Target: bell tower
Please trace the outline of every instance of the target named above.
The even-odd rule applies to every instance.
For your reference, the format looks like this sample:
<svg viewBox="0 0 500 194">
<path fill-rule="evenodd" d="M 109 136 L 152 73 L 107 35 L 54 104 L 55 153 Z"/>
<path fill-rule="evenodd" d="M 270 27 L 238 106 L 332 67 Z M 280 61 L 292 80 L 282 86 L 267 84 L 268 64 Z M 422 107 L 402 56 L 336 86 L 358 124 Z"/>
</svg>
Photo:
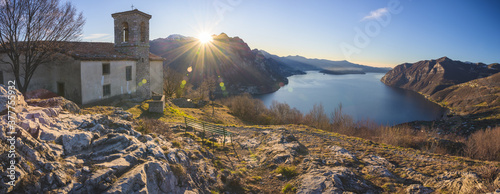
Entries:
<svg viewBox="0 0 500 194">
<path fill-rule="evenodd" d="M 133 10 L 111 14 L 114 19 L 114 37 L 115 49 L 120 52 L 136 58 L 137 61 L 136 66 L 136 78 L 137 90 L 136 90 L 138 97 L 147 98 L 151 98 L 151 89 L 149 49 L 149 21 L 152 16 L 136 9 Z"/>
</svg>

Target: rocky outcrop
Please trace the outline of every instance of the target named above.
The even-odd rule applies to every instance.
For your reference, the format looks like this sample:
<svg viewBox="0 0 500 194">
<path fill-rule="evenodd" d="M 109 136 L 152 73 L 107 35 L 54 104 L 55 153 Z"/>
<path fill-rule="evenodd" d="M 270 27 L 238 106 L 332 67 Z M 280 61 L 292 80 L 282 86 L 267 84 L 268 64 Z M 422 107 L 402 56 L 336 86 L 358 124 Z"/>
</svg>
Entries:
<svg viewBox="0 0 500 194">
<path fill-rule="evenodd" d="M 1 85 L 0 83 L 0 115 L 5 114 L 7 114 L 7 111 L 20 112 L 24 111 L 23 110 L 27 105 L 24 99 L 24 96 L 16 89 L 10 88 L 6 85 Z"/>
<path fill-rule="evenodd" d="M 297 190 L 297 194 L 336 193 L 352 192 L 357 193 L 376 193 L 377 189 L 369 185 L 361 178 L 354 173 L 346 167 L 323 167 L 325 168 L 315 169 L 310 171 L 304 174 L 299 176 L 299 186 Z"/>
<path fill-rule="evenodd" d="M 429 96 L 450 86 L 476 79 L 489 76 L 500 71 L 500 69 L 491 68 L 481 63 L 474 64 L 472 63 L 467 63 L 452 60 L 446 57 L 443 57 L 435 60 L 426 60 L 413 63 L 405 63 L 397 66 L 386 74 L 381 80 L 384 84 L 391 86 L 411 90 Z"/>
<path fill-rule="evenodd" d="M 419 184 L 413 184 L 409 186 L 408 186 L 405 191 L 409 194 L 429 194 L 435 191 L 428 187 L 424 187 L 423 185 Z"/>
<path fill-rule="evenodd" d="M 80 113 L 80 109 L 77 104 L 62 97 L 53 97 L 55 98 L 41 99 L 29 99 L 26 101 L 30 106 L 47 107 L 59 107 L 64 109 L 72 113 Z"/>
<path fill-rule="evenodd" d="M 260 159 L 260 163 L 267 164 L 290 164 L 294 163 L 295 159 L 300 154 L 306 154 L 307 150 L 304 145 L 303 145 L 291 134 L 285 130 L 277 130 L 279 131 L 268 134 L 263 141 L 267 143 L 261 146 L 261 150 L 262 156 Z"/>
<path fill-rule="evenodd" d="M 12 174 L 15 180 L 0 179 L 0 193 L 12 192 L 17 193 L 34 193 L 47 192 L 70 193 L 200 193 L 207 193 L 212 183 L 216 183 L 218 174 L 211 163 L 205 162 L 204 158 L 213 156 L 187 138 L 180 137 L 177 141 L 191 141 L 191 144 L 184 149 L 175 148 L 166 138 L 160 135 L 153 137 L 149 135 L 140 133 L 134 130 L 134 123 L 123 118 L 131 118 L 131 114 L 117 109 L 112 115 L 81 115 L 68 112 L 56 103 L 55 107 L 41 107 L 27 106 L 24 111 L 17 114 L 15 124 L 8 124 L 8 118 L 4 116 L 0 118 L 0 138 L 2 142 L 8 142 L 14 138 L 15 154 L 14 164 L 10 162 L 12 158 L 5 152 L 0 155 L 0 163 L 5 164 L 12 164 L 10 171 L 3 167 L 0 176 L 7 177 Z M 18 134 L 12 136 L 6 132 L 10 131 L 11 125 Z M 0 148 L 4 150 L 9 150 L 9 144 L 1 143 Z M 186 169 L 181 171 L 177 169 Z"/>
</svg>

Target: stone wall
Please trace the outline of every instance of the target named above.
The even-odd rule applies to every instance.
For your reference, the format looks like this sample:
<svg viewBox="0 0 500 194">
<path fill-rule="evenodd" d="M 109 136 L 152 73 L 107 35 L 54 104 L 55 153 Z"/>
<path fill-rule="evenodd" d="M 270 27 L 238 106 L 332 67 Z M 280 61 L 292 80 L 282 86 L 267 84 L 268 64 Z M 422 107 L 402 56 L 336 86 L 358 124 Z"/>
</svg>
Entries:
<svg viewBox="0 0 500 194">
<path fill-rule="evenodd" d="M 151 101 L 148 101 L 149 107 L 149 112 L 162 113 L 165 108 L 165 96 L 163 95 L 161 96 L 153 96 Z"/>
<path fill-rule="evenodd" d="M 149 20 L 151 16 L 137 10 L 111 14 L 114 19 L 115 42 L 115 46 L 118 51 L 129 55 L 137 57 L 136 81 L 137 83 L 137 97 L 147 99 L 151 97 L 151 83 L 149 53 Z M 124 31 L 124 24 L 126 23 L 128 27 L 128 41 L 123 41 Z M 144 39 L 140 38 L 145 35 Z"/>
</svg>

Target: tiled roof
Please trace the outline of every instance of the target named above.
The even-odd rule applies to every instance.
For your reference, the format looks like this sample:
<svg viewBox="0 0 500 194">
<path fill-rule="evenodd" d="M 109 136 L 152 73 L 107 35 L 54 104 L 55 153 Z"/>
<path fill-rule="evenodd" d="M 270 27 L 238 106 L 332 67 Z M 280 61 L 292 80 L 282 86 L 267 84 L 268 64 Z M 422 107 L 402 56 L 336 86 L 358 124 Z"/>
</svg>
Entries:
<svg viewBox="0 0 500 194">
<path fill-rule="evenodd" d="M 63 42 L 57 50 L 61 53 L 68 55 L 78 60 L 82 60 L 86 61 L 91 60 L 138 60 L 138 57 L 129 55 L 119 52 L 115 48 L 114 43 L 94 42 Z M 152 61 L 161 61 L 165 60 L 162 57 L 149 53 L 149 59 Z M 0 53 L 3 52 L 0 48 Z"/>
<path fill-rule="evenodd" d="M 66 42 L 63 47 L 61 51 L 63 53 L 71 56 L 76 59 L 83 60 L 137 60 L 138 58 L 134 56 L 127 55 L 123 53 L 116 51 L 113 43 L 91 42 Z M 150 60 L 157 61 L 161 61 L 164 59 L 156 55 L 150 53 L 149 56 Z"/>
<path fill-rule="evenodd" d="M 151 53 L 149 53 L 149 57 L 151 61 L 164 61 L 164 58 L 161 57 Z"/>
<path fill-rule="evenodd" d="M 65 43 L 61 52 L 68 55 L 80 60 L 137 60 L 137 58 L 132 56 L 127 55 L 116 51 L 113 43 L 89 42 L 68 42 Z"/>
</svg>

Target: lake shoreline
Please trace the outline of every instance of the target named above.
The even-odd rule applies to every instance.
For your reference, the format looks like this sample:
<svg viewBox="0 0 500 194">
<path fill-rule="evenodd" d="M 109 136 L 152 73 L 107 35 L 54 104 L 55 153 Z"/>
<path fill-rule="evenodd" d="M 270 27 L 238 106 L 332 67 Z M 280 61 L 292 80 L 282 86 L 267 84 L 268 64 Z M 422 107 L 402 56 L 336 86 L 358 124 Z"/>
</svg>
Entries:
<svg viewBox="0 0 500 194">
<path fill-rule="evenodd" d="M 357 121 L 369 119 L 379 124 L 392 126 L 417 121 L 430 121 L 441 119 L 446 110 L 437 104 L 414 92 L 390 87 L 380 82 L 380 78 L 385 74 L 381 73 L 347 74 L 340 76 L 320 73 L 319 71 L 307 71 L 305 75 L 295 75 L 288 77 L 289 83 L 273 93 L 266 94 L 254 95 L 254 98 L 261 99 L 268 108 L 274 99 L 275 100 L 282 103 L 286 103 L 306 114 L 313 108 L 314 104 L 323 104 L 327 115 L 334 111 L 338 104 L 342 104 L 346 114 L 351 115 Z"/>
</svg>

